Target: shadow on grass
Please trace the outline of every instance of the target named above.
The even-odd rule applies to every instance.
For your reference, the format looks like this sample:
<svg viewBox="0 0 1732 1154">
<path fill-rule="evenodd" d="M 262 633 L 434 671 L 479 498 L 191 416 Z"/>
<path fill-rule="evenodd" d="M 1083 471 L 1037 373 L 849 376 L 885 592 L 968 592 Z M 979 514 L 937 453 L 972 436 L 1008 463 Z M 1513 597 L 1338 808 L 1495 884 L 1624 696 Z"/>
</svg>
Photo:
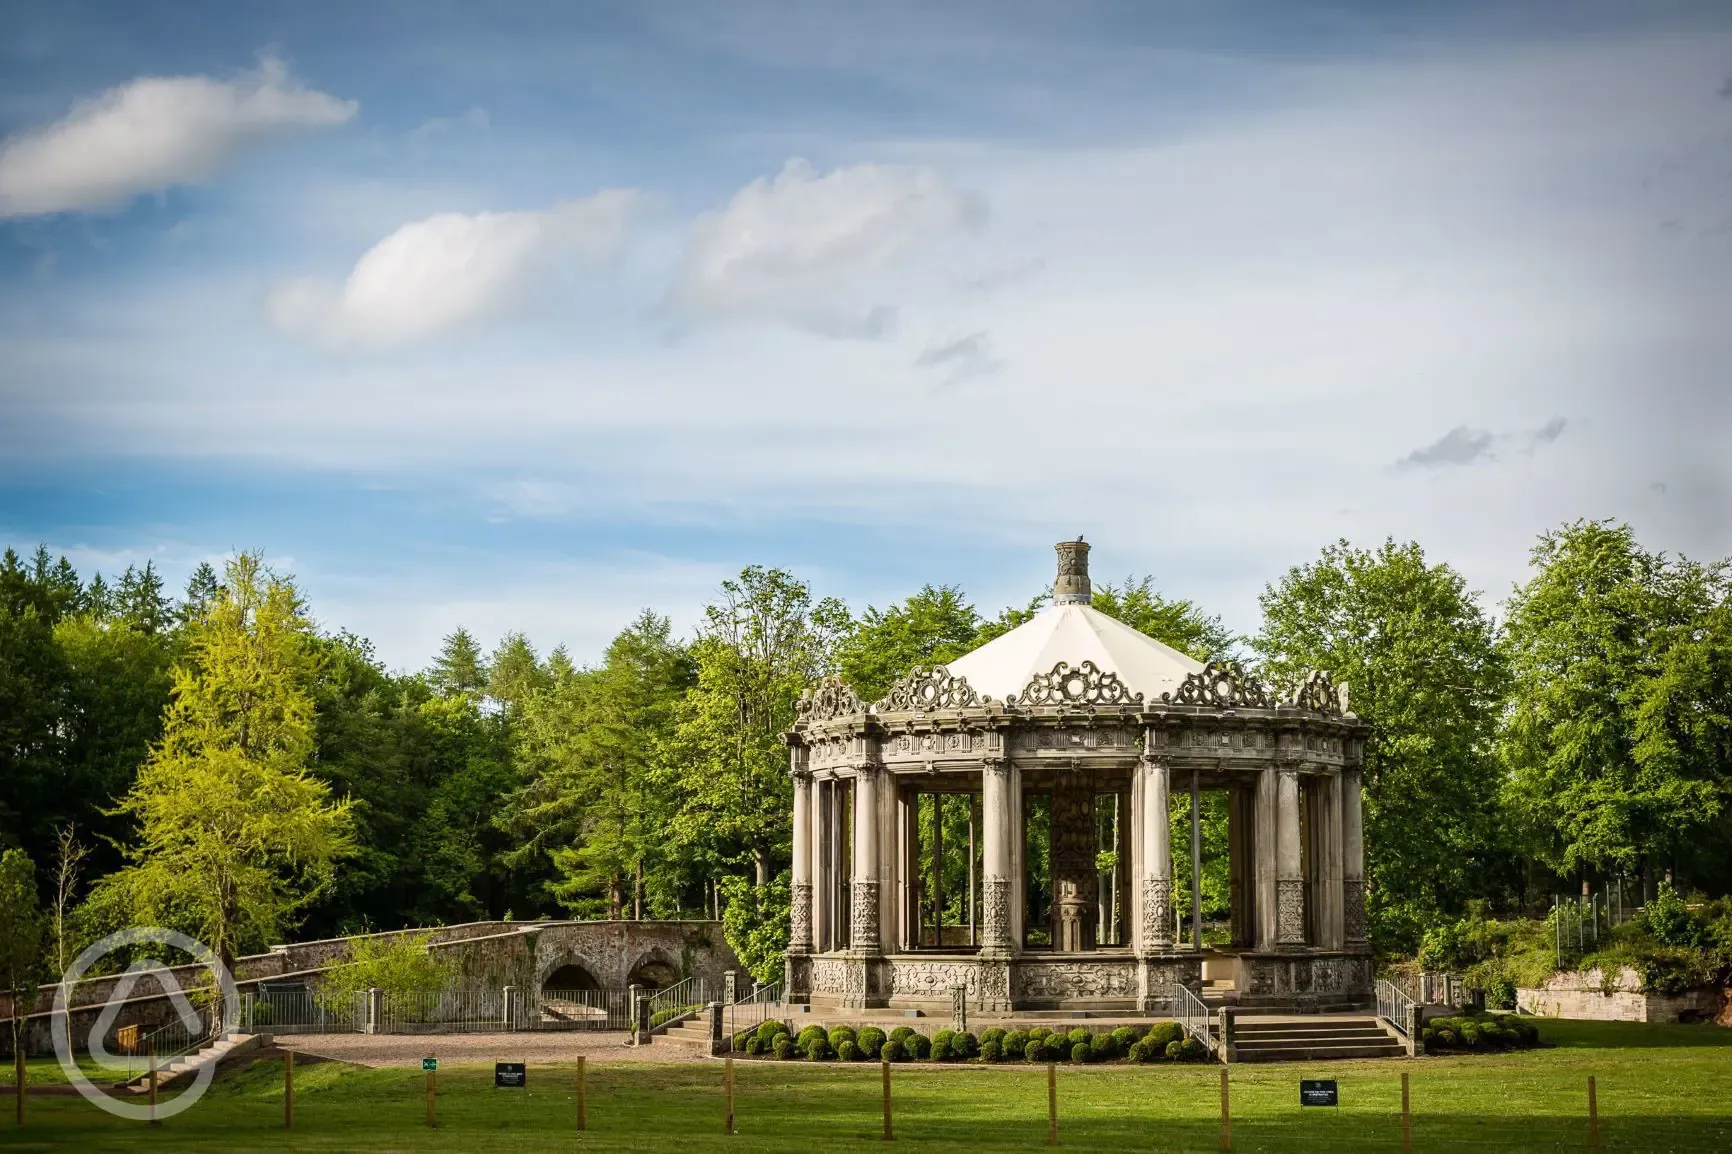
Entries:
<svg viewBox="0 0 1732 1154">
<path fill-rule="evenodd" d="M 1543 1044 L 1560 1048 L 1634 1049 L 1647 1048 L 1683 1049 L 1732 1047 L 1732 1029 L 1705 1024 L 1602 1022 L 1550 1019 L 1537 1019 Z"/>
</svg>

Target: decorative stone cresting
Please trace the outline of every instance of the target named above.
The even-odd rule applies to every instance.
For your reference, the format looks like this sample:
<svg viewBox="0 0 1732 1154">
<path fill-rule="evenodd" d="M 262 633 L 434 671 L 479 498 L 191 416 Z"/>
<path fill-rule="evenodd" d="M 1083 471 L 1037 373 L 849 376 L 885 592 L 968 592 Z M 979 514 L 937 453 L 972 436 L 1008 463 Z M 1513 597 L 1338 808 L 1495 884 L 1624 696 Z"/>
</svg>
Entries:
<svg viewBox="0 0 1732 1154">
<path fill-rule="evenodd" d="M 945 666 L 916 666 L 895 683 L 884 698 L 873 706 L 879 712 L 900 712 L 966 708 L 990 702 L 990 698 L 979 696 L 964 678 L 953 676 Z"/>
<path fill-rule="evenodd" d="M 1091 661 L 1085 660 L 1074 669 L 1065 661 L 1057 662 L 1049 673 L 1034 675 L 1022 692 L 1007 699 L 1008 705 L 1041 706 L 1073 704 L 1096 705 L 1137 705 L 1143 702 L 1143 694 L 1131 692 L 1115 673 L 1101 670 Z"/>
<path fill-rule="evenodd" d="M 866 707 L 851 687 L 837 676 L 825 677 L 817 686 L 804 692 L 796 703 L 796 712 L 799 719 L 808 722 L 822 722 L 845 716 L 866 712 Z"/>
<path fill-rule="evenodd" d="M 1334 716 L 1344 716 L 1347 711 L 1347 688 L 1345 684 L 1337 685 L 1329 673 L 1321 670 L 1313 670 L 1308 673 L 1295 691 L 1290 704 L 1298 708 Z"/>
<path fill-rule="evenodd" d="M 1267 688 L 1236 661 L 1210 661 L 1201 672 L 1189 674 L 1176 691 L 1162 692 L 1161 701 L 1168 704 L 1205 705 L 1219 707 L 1273 708 L 1274 701 Z"/>
</svg>

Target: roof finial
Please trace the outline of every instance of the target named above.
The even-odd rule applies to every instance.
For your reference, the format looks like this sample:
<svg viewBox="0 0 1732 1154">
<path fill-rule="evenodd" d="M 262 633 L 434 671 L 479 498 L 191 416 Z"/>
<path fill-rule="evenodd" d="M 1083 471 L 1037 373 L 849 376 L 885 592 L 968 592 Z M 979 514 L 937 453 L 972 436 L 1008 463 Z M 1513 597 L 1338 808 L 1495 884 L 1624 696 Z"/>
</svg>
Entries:
<svg viewBox="0 0 1732 1154">
<path fill-rule="evenodd" d="M 1080 534 L 1075 541 L 1060 542 L 1055 547 L 1059 560 L 1058 571 L 1053 590 L 1053 601 L 1054 605 L 1069 604 L 1089 604 L 1092 599 L 1092 588 L 1088 572 L 1088 558 L 1089 546 Z"/>
</svg>

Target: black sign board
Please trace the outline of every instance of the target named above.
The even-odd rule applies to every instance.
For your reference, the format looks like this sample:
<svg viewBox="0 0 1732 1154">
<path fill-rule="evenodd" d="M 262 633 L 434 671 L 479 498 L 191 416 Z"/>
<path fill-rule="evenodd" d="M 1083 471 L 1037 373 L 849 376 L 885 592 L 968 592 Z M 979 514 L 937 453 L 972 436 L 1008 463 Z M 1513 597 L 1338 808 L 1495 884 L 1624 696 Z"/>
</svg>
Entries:
<svg viewBox="0 0 1732 1154">
<path fill-rule="evenodd" d="M 495 1087 L 522 1087 L 526 1085 L 526 1067 L 524 1063 L 518 1062 L 500 1062 L 495 1065 Z"/>
<path fill-rule="evenodd" d="M 1301 1079 L 1300 1084 L 1300 1106 L 1326 1106 L 1339 1107 L 1338 1086 L 1337 1080 L 1315 1080 Z"/>
</svg>

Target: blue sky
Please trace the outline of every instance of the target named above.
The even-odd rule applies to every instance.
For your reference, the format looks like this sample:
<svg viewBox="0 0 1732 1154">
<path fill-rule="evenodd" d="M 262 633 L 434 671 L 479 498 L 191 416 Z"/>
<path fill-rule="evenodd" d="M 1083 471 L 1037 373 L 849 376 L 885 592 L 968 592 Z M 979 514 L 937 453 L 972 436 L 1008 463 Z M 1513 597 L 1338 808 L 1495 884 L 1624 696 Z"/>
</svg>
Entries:
<svg viewBox="0 0 1732 1154">
<path fill-rule="evenodd" d="M 858 606 L 903 596 L 925 581 L 961 583 L 984 611 L 1024 599 L 1051 578 L 1051 541 L 1086 533 L 1099 575 L 1146 572 L 1249 631 L 1262 586 L 1333 539 L 1415 538 L 1497 601 L 1522 574 L 1534 534 L 1573 517 L 1622 517 L 1652 546 L 1709 558 L 1732 549 L 1732 9 L 1712 4 L 1200 4 L 358 3 L 9 4 L 0 59 L 0 539 L 67 552 L 85 571 L 153 559 L 177 585 L 198 561 L 253 547 L 298 577 L 322 622 L 372 637 L 391 665 L 418 668 L 458 622 L 490 641 L 511 627 L 589 658 L 646 603 L 688 628 L 719 581 L 748 562 L 785 566 Z"/>
</svg>

